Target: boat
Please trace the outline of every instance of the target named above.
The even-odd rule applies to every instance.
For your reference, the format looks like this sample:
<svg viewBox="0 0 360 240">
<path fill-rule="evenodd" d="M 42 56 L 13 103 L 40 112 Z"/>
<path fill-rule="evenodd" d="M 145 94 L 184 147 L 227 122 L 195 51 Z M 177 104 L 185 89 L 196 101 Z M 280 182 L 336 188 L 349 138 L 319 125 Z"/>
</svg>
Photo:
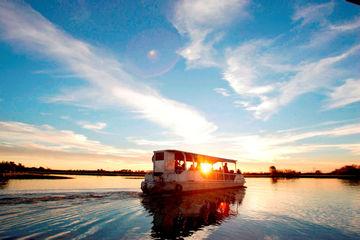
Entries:
<svg viewBox="0 0 360 240">
<path fill-rule="evenodd" d="M 177 150 L 160 150 L 154 152 L 152 159 L 153 167 L 153 171 L 146 174 L 143 182 L 142 180 L 141 187 L 143 193 L 148 194 L 177 193 L 203 191 L 215 189 L 238 188 L 244 187 L 245 179 L 241 173 L 236 167 L 236 160 L 229 159 L 210 156 Z"/>
</svg>

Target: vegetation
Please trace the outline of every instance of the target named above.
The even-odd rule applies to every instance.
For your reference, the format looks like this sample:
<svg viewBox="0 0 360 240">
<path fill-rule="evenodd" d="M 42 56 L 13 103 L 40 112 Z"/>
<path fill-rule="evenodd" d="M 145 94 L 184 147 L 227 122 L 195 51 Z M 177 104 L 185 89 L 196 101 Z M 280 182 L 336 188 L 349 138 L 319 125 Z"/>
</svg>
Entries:
<svg viewBox="0 0 360 240">
<path fill-rule="evenodd" d="M 47 175 L 49 174 L 40 173 L 46 171 L 46 169 L 42 167 L 37 168 L 33 167 L 32 168 L 28 168 L 21 164 L 21 163 L 17 164 L 13 162 L 0 162 L 0 181 L 6 180 L 9 179 L 67 179 L 70 177 L 61 176 Z"/>
<path fill-rule="evenodd" d="M 48 168 L 40 167 L 26 167 L 20 163 L 16 164 L 15 162 L 6 162 L 2 161 L 4 162 L 0 162 L 0 177 L 8 176 L 12 176 L 12 178 L 29 178 L 32 176 L 35 178 L 39 178 L 43 175 L 50 174 L 82 175 L 126 176 L 144 176 L 147 172 L 142 170 L 134 171 L 130 169 L 125 169 L 113 171 L 107 171 L 102 169 L 92 170 L 53 170 Z M 278 169 L 274 166 L 269 166 L 269 172 L 244 172 L 245 177 L 261 177 L 284 178 L 315 177 L 320 178 L 355 178 L 360 179 L 360 165 L 348 165 L 327 173 L 323 173 L 319 170 L 312 172 L 302 173 L 294 170 L 288 169 Z"/>
<path fill-rule="evenodd" d="M 4 177 L 19 178 L 19 176 L 22 178 L 31 178 L 32 175 L 35 178 L 39 178 L 39 175 L 50 174 L 55 174 L 78 175 L 91 175 L 124 176 L 143 176 L 147 173 L 141 170 L 139 171 L 133 171 L 129 169 L 125 169 L 114 171 L 107 171 L 102 169 L 92 170 L 54 170 L 49 168 L 39 167 L 38 168 L 34 167 L 26 167 L 20 163 L 18 165 L 14 162 L 8 162 L 2 161 L 4 162 L 0 162 L 0 177 Z"/>
<path fill-rule="evenodd" d="M 17 163 L 10 161 L 12 162 L 3 161 L 1 162 L 0 163 L 0 171 L 1 173 L 12 172 L 36 171 L 43 171 L 46 169 L 42 167 L 36 168 L 34 167 L 30 168 L 26 167 L 20 163 L 19 164 L 15 164 Z"/>
<path fill-rule="evenodd" d="M 331 174 L 338 175 L 351 175 L 360 177 L 360 165 L 349 165 L 342 167 L 331 172 Z"/>
<path fill-rule="evenodd" d="M 275 166 L 271 166 L 270 165 L 269 172 L 271 176 L 275 176 L 277 174 L 277 170 Z"/>
<path fill-rule="evenodd" d="M 319 170 L 315 170 L 314 172 L 308 172 L 302 173 L 294 170 L 288 169 L 281 170 L 277 169 L 274 165 L 269 167 L 269 172 L 245 172 L 244 175 L 246 177 L 261 177 L 284 178 L 300 178 L 298 177 L 305 178 L 351 178 L 360 179 L 360 165 L 349 165 L 345 166 L 328 173 L 324 173 Z"/>
</svg>

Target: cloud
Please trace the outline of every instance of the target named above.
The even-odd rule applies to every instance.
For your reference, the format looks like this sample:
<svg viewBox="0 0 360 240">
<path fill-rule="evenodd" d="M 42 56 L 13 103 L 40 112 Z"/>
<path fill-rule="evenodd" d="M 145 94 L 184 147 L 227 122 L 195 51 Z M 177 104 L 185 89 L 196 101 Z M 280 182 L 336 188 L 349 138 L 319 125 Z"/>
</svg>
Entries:
<svg viewBox="0 0 360 240">
<path fill-rule="evenodd" d="M 227 81 L 232 89 L 239 95 L 258 96 L 273 91 L 274 86 L 270 84 L 260 84 L 260 79 L 270 70 L 275 70 L 274 64 L 267 64 L 265 59 L 269 56 L 261 56 L 260 52 L 259 50 L 269 46 L 272 41 L 262 40 L 256 40 L 241 44 L 241 45 L 234 49 L 228 49 L 225 57 L 226 61 L 223 72 L 223 79 Z"/>
<path fill-rule="evenodd" d="M 337 149 L 348 150 L 351 154 L 356 155 L 360 154 L 359 143 L 339 143 L 342 141 L 338 139 L 336 144 L 316 144 L 304 143 L 304 141 L 314 138 L 337 138 L 354 135 L 360 135 L 360 124 L 348 124 L 333 129 L 329 129 L 314 131 L 290 132 L 273 134 L 256 134 L 241 136 L 219 136 L 216 141 L 216 146 L 226 146 L 226 154 L 230 154 L 244 160 L 268 161 L 272 161 L 294 157 L 296 155 L 318 151 L 324 149 Z"/>
<path fill-rule="evenodd" d="M 342 53 L 334 56 L 323 58 L 314 62 L 307 63 L 302 65 L 298 72 L 280 87 L 280 93 L 277 97 L 263 99 L 259 105 L 248 109 L 254 111 L 256 117 L 266 119 L 277 111 L 281 107 L 286 105 L 292 101 L 297 97 L 303 94 L 323 88 L 327 86 L 339 76 L 336 68 L 336 64 L 344 60 L 350 56 L 358 52 L 360 45 L 356 45 Z"/>
<path fill-rule="evenodd" d="M 237 159 L 241 162 L 247 161 L 262 162 L 269 162 L 297 157 L 307 153 L 316 152 L 326 149 L 345 150 L 351 155 L 357 156 L 360 152 L 360 143 L 341 143 L 343 137 L 360 135 L 360 124 L 356 123 L 329 128 L 330 123 L 324 123 L 322 127 L 327 126 L 328 129 L 307 131 L 301 131 L 292 129 L 274 133 L 264 133 L 243 135 L 235 134 L 219 134 L 214 138 L 210 139 L 206 142 L 196 145 L 191 145 L 183 141 L 135 139 L 128 140 L 142 147 L 151 147 L 155 146 L 165 148 L 176 146 L 180 149 L 228 158 Z M 318 144 L 310 143 L 314 140 L 325 139 L 333 139 L 337 139 L 337 144 Z M 335 122 L 332 124 L 338 124 L 342 122 Z"/>
<path fill-rule="evenodd" d="M 296 22 L 300 22 L 300 26 L 303 27 L 309 24 L 315 23 L 319 23 L 323 24 L 327 21 L 327 17 L 333 12 L 333 9 L 335 4 L 332 0 L 330 2 L 318 4 L 310 4 L 305 6 L 297 7 L 292 17 L 292 20 Z"/>
<path fill-rule="evenodd" d="M 0 124 L 0 145 L 5 147 L 33 149 L 65 152 L 72 153 L 94 154 L 118 156 L 125 157 L 133 157 L 144 153 L 144 151 L 135 149 L 123 149 L 103 144 L 98 141 L 88 139 L 86 136 L 67 130 L 58 130 L 49 125 L 40 125 L 40 126 L 19 122 L 7 121 L 9 122 L 2 121 Z"/>
<path fill-rule="evenodd" d="M 334 24 L 329 24 L 329 30 L 334 31 L 339 33 L 344 32 L 355 30 L 359 28 L 360 28 L 360 17 L 356 17 L 356 18 L 350 21 L 342 23 Z"/>
<path fill-rule="evenodd" d="M 83 123 L 79 124 L 83 127 L 82 128 L 91 130 L 96 131 L 104 129 L 107 125 L 106 123 L 102 122 L 98 122 L 93 124 L 89 123 Z"/>
<path fill-rule="evenodd" d="M 200 141 L 209 137 L 217 128 L 214 124 L 208 121 L 197 111 L 191 107 L 186 105 L 164 97 L 154 90 L 143 84 L 135 81 L 122 67 L 122 65 L 114 58 L 104 53 L 85 42 L 74 38 L 59 29 L 46 19 L 25 4 L 18 4 L 14 2 L 1 1 L 0 6 L 0 28 L 3 33 L 3 38 L 21 48 L 38 53 L 65 66 L 72 73 L 80 77 L 84 80 L 99 92 L 109 98 L 119 106 L 125 107 L 137 113 L 139 116 L 170 130 L 174 134 L 192 141 Z"/>
<path fill-rule="evenodd" d="M 179 145 L 184 143 L 181 141 L 163 140 L 152 140 L 140 138 L 136 138 L 130 137 L 126 139 L 128 140 L 128 141 L 140 146 L 160 147 L 178 147 Z"/>
<path fill-rule="evenodd" d="M 360 26 L 359 18 L 356 18 L 351 21 L 333 24 L 326 19 L 332 12 L 335 4 L 332 1 L 327 3 L 310 5 L 296 9 L 293 16 L 293 20 L 301 22 L 301 27 L 305 27 L 310 24 L 320 23 L 321 28 L 312 37 L 309 43 L 300 43 L 294 39 L 302 35 L 297 36 L 294 31 L 290 31 L 291 35 L 289 40 L 284 34 L 271 39 L 255 39 L 241 43 L 238 47 L 228 48 L 225 53 L 225 64 L 221 65 L 224 80 L 228 82 L 230 87 L 238 94 L 239 100 L 234 101 L 235 105 L 253 113 L 254 117 L 259 119 L 266 120 L 282 108 L 290 103 L 299 96 L 308 93 L 329 88 L 337 81 L 352 74 L 357 74 L 350 71 L 344 71 L 344 67 L 339 65 L 344 61 L 351 56 L 359 52 L 360 45 L 354 45 L 340 53 L 330 55 L 328 50 L 326 54 L 314 54 L 314 47 L 322 44 L 324 48 L 328 42 L 342 34 L 350 33 Z M 315 56 L 310 61 L 302 57 L 312 56 Z M 284 38 L 287 42 L 282 42 Z M 301 53 L 297 50 L 301 48 Z"/>
<path fill-rule="evenodd" d="M 87 169 L 96 169 L 99 165 L 106 166 L 112 169 L 123 163 L 129 164 L 134 168 L 150 168 L 148 161 L 150 157 L 150 151 L 135 149 L 125 149 L 107 145 L 90 139 L 83 135 L 67 130 L 59 130 L 49 125 L 34 125 L 20 122 L 2 121 L 0 125 L 0 153 L 4 159 L 31 162 L 35 165 L 44 165 L 49 164 L 53 167 L 64 168 L 74 168 L 74 160 L 79 164 L 86 164 Z M 306 153 L 314 152 L 325 149 L 338 149 L 345 150 L 356 156 L 360 155 L 360 143 L 342 143 L 338 140 L 336 144 L 316 144 L 302 143 L 303 140 L 319 137 L 336 138 L 360 134 L 360 124 L 356 123 L 327 129 L 314 131 L 296 131 L 272 134 L 232 135 L 220 135 L 201 145 L 191 145 L 184 141 L 152 140 L 131 138 L 127 140 L 143 147 L 160 147 L 164 148 L 174 146 L 180 147 L 185 150 L 207 153 L 211 155 L 235 158 L 243 161 L 270 162 L 289 158 Z M 111 161 L 111 164 L 106 165 L 106 161 Z M 51 164 L 43 159 L 51 160 Z"/>
<path fill-rule="evenodd" d="M 187 36 L 190 40 L 189 44 L 178 52 L 182 57 L 186 59 L 188 68 L 210 67 L 219 65 L 215 58 L 216 52 L 213 45 L 220 40 L 222 36 L 220 29 L 230 23 L 235 17 L 239 19 L 246 16 L 247 14 L 245 9 L 249 1 L 245 0 L 237 0 L 219 1 L 213 0 L 209 1 L 195 0 L 186 0 L 184 1 L 179 1 L 175 4 L 174 11 L 174 16 L 171 20 L 173 24 L 180 34 Z"/>
<path fill-rule="evenodd" d="M 348 22 L 332 23 L 327 19 L 333 12 L 335 5 L 334 1 L 318 4 L 310 4 L 296 7 L 292 17 L 293 21 L 299 23 L 301 28 L 309 27 L 309 25 L 315 26 L 316 31 L 310 31 L 310 34 L 300 34 L 296 31 L 297 26 L 289 31 L 290 37 L 286 37 L 286 33 L 271 39 L 256 39 L 245 42 L 236 47 L 227 48 L 223 55 L 215 51 L 214 44 L 219 38 L 219 33 L 224 34 L 221 30 L 237 17 L 243 17 L 247 15 L 248 1 L 227 1 L 223 3 L 198 1 L 180 1 L 175 6 L 175 12 L 172 22 L 180 34 L 188 36 L 191 42 L 179 52 L 186 60 L 188 67 L 217 67 L 222 70 L 223 78 L 238 95 L 240 100 L 233 101 L 235 105 L 252 112 L 255 118 L 266 120 L 283 107 L 290 103 L 299 96 L 307 93 L 325 89 L 331 87 L 335 81 L 341 80 L 344 76 L 340 63 L 358 51 L 360 45 L 354 45 L 341 53 L 337 52 L 331 56 L 331 51 L 316 55 L 313 50 L 315 46 L 325 47 L 328 42 L 343 34 L 350 33 L 360 26 L 360 21 L 358 17 Z M 310 43 L 304 42 L 304 37 L 311 36 Z M 305 57 L 314 56 L 312 60 L 303 59 Z M 284 38 L 287 42 L 281 42 Z M 213 59 L 222 59 L 217 61 Z M 222 94 L 218 89 L 218 93 Z"/>
<path fill-rule="evenodd" d="M 360 124 L 354 123 L 356 124 L 351 124 L 343 125 L 343 126 L 332 129 L 313 131 L 304 132 L 300 133 L 296 133 L 280 134 L 282 135 L 275 137 L 279 140 L 273 139 L 270 141 L 276 144 L 281 144 L 285 143 L 294 142 L 315 137 L 336 137 L 354 135 L 360 134 Z"/>
<path fill-rule="evenodd" d="M 221 88 L 214 88 L 214 91 L 219 94 L 225 97 L 231 96 L 230 95 L 230 94 L 227 89 Z"/>
<path fill-rule="evenodd" d="M 327 47 L 332 42 L 336 39 L 343 35 L 347 34 L 349 35 L 358 33 L 356 30 L 360 28 L 360 17 L 355 17 L 355 18 L 349 21 L 345 22 L 335 23 L 330 23 L 330 22 L 326 24 L 312 34 L 310 38 L 309 42 L 299 47 L 306 49 L 314 49 Z"/>
<path fill-rule="evenodd" d="M 342 77 L 343 72 L 339 70 L 338 64 L 358 52 L 360 45 L 355 45 L 339 54 L 332 56 L 323 57 L 310 62 L 303 62 L 291 64 L 284 64 L 283 59 L 273 52 L 271 52 L 273 42 L 262 40 L 256 40 L 242 44 L 237 48 L 230 51 L 226 58 L 226 65 L 224 69 L 223 77 L 242 99 L 235 101 L 236 105 L 243 107 L 247 110 L 253 112 L 255 117 L 259 119 L 267 119 L 282 107 L 287 105 L 297 97 L 306 93 L 312 92 L 329 87 L 337 80 Z M 266 51 L 265 48 L 271 49 Z"/>
<path fill-rule="evenodd" d="M 326 108 L 329 109 L 339 108 L 353 103 L 358 102 L 360 101 L 360 79 L 347 79 L 344 84 L 333 89 L 333 90 L 329 95 L 329 100 L 327 101 Z"/>
</svg>

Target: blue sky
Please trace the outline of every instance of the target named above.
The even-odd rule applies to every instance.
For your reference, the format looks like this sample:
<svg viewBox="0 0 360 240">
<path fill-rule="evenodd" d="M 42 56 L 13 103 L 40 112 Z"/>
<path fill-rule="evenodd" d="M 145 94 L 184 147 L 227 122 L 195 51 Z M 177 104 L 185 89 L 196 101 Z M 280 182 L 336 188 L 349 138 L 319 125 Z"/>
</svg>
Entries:
<svg viewBox="0 0 360 240">
<path fill-rule="evenodd" d="M 153 150 L 173 148 L 238 159 L 243 170 L 267 170 L 269 165 L 302 170 L 320 169 L 326 171 L 347 164 L 360 164 L 360 7 L 344 1 L 250 1 L 230 0 L 222 2 L 212 1 L 1 1 L 0 6 L 0 152 L 2 159 L 16 161 L 28 165 L 57 168 L 106 169 L 151 169 L 150 157 Z"/>
</svg>

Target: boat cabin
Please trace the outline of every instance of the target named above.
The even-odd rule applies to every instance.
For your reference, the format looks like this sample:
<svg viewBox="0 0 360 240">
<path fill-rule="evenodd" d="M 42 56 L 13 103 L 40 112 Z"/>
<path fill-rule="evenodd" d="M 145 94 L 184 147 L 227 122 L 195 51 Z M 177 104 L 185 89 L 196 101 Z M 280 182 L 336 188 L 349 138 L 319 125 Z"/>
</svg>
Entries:
<svg viewBox="0 0 360 240">
<path fill-rule="evenodd" d="M 165 174 L 165 175 L 173 173 L 180 174 L 185 171 L 200 171 L 204 175 L 208 175 L 209 178 L 220 174 L 223 179 L 223 173 L 224 173 L 230 176 L 232 175 L 235 176 L 236 172 L 236 160 L 215 157 L 211 156 L 176 150 L 162 150 L 158 151 L 154 151 L 154 154 L 152 158 L 153 164 L 153 174 L 159 176 Z"/>
</svg>

